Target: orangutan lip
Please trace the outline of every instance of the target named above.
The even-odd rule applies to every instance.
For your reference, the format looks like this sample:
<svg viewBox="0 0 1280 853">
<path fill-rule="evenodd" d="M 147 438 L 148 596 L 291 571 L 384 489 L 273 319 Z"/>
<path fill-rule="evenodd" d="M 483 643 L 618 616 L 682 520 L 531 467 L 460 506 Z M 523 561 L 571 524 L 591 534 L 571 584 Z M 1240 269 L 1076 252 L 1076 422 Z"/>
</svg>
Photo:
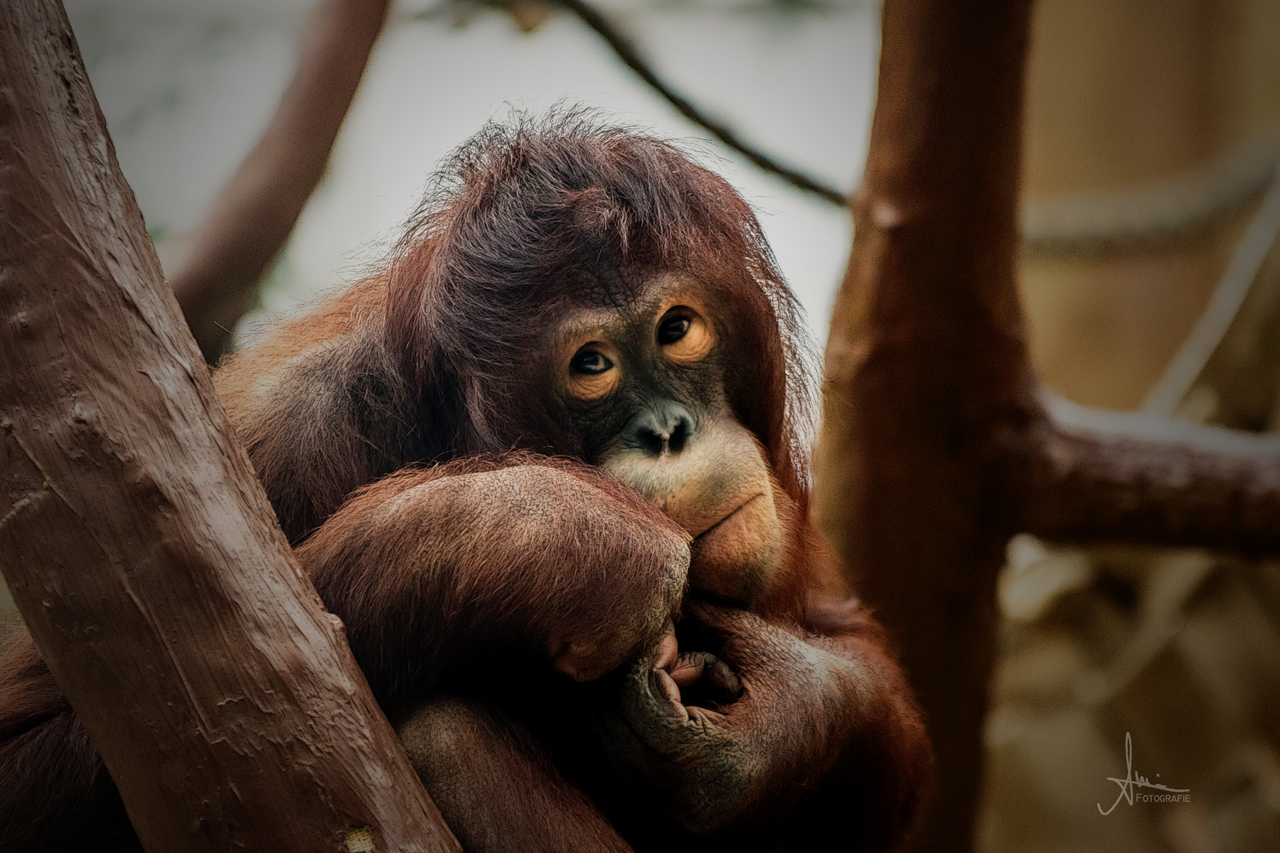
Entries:
<svg viewBox="0 0 1280 853">
<path fill-rule="evenodd" d="M 766 496 L 763 492 L 748 499 L 704 530 L 694 536 L 695 541 L 711 533 L 735 515 L 743 510 L 755 502 L 762 499 Z"/>
</svg>

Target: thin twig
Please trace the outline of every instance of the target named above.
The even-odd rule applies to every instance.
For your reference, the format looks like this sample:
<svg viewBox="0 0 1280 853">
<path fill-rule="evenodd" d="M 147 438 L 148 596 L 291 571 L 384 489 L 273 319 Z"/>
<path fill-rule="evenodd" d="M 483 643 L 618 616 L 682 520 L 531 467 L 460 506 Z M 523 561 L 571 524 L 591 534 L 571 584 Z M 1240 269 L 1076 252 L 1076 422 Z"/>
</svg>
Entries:
<svg viewBox="0 0 1280 853">
<path fill-rule="evenodd" d="M 1209 302 L 1195 326 L 1143 402 L 1143 411 L 1154 414 L 1172 415 L 1204 371 L 1214 353 L 1218 349 L 1245 301 L 1266 259 L 1280 238 L 1280 179 L 1273 179 L 1272 185 L 1244 235 L 1237 245 L 1230 262 Z M 1280 177 L 1280 163 L 1272 172 Z"/>
<path fill-rule="evenodd" d="M 801 172 L 781 164 L 743 141 L 731 127 L 709 116 L 659 78 L 640 54 L 633 42 L 618 29 L 606 16 L 583 0 L 555 0 L 564 8 L 574 14 L 603 39 L 623 63 L 688 119 L 705 129 L 721 142 L 744 156 L 757 167 L 780 177 L 797 188 L 814 194 L 828 201 L 843 207 L 847 204 L 847 195 Z"/>
</svg>

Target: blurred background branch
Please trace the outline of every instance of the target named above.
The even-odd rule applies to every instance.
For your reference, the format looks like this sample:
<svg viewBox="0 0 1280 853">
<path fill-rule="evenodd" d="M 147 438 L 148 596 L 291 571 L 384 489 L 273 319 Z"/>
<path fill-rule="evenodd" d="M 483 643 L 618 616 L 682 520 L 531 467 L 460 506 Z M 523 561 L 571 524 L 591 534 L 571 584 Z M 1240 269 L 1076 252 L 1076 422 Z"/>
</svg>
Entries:
<svg viewBox="0 0 1280 853">
<path fill-rule="evenodd" d="M 334 142 L 363 75 L 369 56 L 387 17 L 390 0 L 320 0 L 304 33 L 296 72 L 264 134 L 225 187 L 168 277 L 203 355 L 211 365 L 230 348 L 234 329 L 244 314 L 257 302 L 261 277 L 284 246 L 303 209 L 324 174 Z"/>
</svg>

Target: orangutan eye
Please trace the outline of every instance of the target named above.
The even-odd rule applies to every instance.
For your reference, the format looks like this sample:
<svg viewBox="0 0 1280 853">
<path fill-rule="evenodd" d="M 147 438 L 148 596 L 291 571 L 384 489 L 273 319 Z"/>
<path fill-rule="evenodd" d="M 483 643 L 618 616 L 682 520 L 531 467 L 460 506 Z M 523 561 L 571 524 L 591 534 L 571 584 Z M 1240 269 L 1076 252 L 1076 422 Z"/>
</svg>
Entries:
<svg viewBox="0 0 1280 853">
<path fill-rule="evenodd" d="M 657 331 L 657 340 L 660 345 L 665 346 L 676 343 L 685 337 L 691 326 L 691 321 L 689 317 L 681 315 L 671 315 L 662 320 Z"/>
<path fill-rule="evenodd" d="M 575 375 L 594 376 L 602 374 L 613 368 L 613 362 L 602 353 L 594 349 L 584 347 L 577 352 L 571 360 L 570 369 Z"/>
<path fill-rule="evenodd" d="M 711 351 L 714 341 L 712 328 L 702 314 L 693 308 L 686 305 L 678 305 L 667 311 L 658 322 L 656 333 L 656 340 L 664 355 L 673 361 L 687 363 L 702 359 Z"/>
</svg>

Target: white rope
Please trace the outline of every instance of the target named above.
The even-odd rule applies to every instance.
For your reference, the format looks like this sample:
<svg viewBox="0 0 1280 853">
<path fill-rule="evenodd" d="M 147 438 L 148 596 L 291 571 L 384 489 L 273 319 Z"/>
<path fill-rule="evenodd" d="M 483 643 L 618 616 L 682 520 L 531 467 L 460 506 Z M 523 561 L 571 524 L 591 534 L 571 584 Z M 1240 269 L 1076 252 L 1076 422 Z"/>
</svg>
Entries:
<svg viewBox="0 0 1280 853">
<path fill-rule="evenodd" d="M 1142 185 L 1049 196 L 1024 202 L 1021 227 L 1022 250 L 1031 255 L 1066 255 L 1094 253 L 1128 245 L 1166 241 L 1200 231 L 1207 230 L 1262 194 L 1270 184 L 1280 152 L 1280 127 L 1274 127 L 1193 172 Z"/>
</svg>

